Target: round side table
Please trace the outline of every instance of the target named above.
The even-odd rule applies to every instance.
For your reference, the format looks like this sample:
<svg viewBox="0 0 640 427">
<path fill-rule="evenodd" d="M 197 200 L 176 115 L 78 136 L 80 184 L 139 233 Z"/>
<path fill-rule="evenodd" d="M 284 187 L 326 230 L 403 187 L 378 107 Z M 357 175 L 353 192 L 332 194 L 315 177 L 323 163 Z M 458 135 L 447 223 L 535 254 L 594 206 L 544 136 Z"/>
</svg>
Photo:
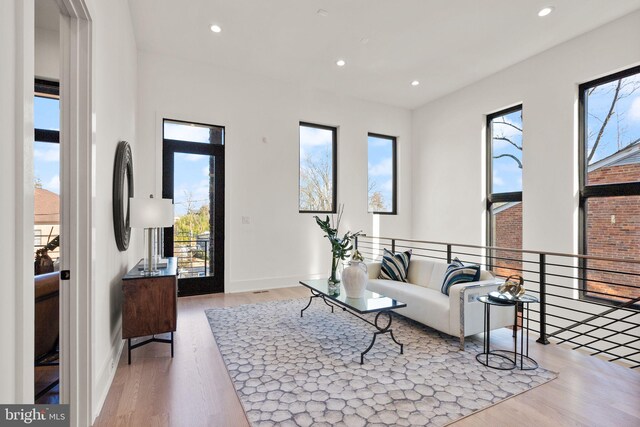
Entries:
<svg viewBox="0 0 640 427">
<path fill-rule="evenodd" d="M 485 366 L 495 369 L 506 370 L 520 369 L 521 370 L 532 370 L 537 368 L 538 364 L 535 360 L 528 356 L 529 350 L 529 305 L 533 303 L 539 303 L 538 298 L 528 295 L 524 295 L 520 298 L 509 301 L 498 301 L 491 298 L 487 295 L 476 298 L 484 304 L 484 329 L 483 352 L 476 355 L 476 360 Z M 497 349 L 491 350 L 490 345 L 490 322 L 491 306 L 504 307 L 514 306 L 514 321 L 513 350 L 501 350 Z M 518 311 L 522 311 L 522 327 L 520 331 L 520 344 L 518 347 L 518 338 L 517 327 Z M 525 338 L 525 329 L 526 331 L 526 341 Z"/>
</svg>

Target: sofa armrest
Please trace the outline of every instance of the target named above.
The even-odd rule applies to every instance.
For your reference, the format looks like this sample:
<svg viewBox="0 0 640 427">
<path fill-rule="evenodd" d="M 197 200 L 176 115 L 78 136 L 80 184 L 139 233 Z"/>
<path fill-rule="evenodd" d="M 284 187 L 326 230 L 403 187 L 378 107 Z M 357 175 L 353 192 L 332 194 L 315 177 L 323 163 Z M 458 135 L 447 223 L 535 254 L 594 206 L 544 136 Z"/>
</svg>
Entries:
<svg viewBox="0 0 640 427">
<path fill-rule="evenodd" d="M 476 299 L 496 289 L 502 283 L 494 278 L 475 282 L 461 283 L 454 285 L 450 288 L 450 327 L 451 331 L 459 331 L 462 347 L 465 336 L 473 335 L 483 331 L 483 323 L 484 305 Z M 496 308 L 496 313 L 492 312 L 491 323 L 491 329 L 508 325 L 513 323 L 512 313 L 513 309 Z"/>
<path fill-rule="evenodd" d="M 381 268 L 381 262 L 367 262 L 366 265 L 367 265 L 368 277 L 370 279 L 376 279 L 379 277 Z"/>
</svg>

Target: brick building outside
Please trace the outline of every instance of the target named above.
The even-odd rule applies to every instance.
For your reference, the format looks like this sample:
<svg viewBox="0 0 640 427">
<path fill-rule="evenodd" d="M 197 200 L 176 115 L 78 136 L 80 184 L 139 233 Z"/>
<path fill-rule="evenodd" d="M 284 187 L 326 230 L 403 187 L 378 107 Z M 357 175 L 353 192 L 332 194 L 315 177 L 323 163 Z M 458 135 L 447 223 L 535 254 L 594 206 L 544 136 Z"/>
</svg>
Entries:
<svg viewBox="0 0 640 427">
<path fill-rule="evenodd" d="M 586 207 L 587 216 L 586 231 L 586 254 L 591 256 L 631 260 L 640 260 L 640 196 L 622 196 L 589 198 Z M 585 289 L 603 293 L 608 295 L 590 293 L 590 296 L 607 297 L 625 302 L 631 299 L 640 298 L 640 264 L 614 263 L 596 260 L 588 260 Z M 640 181 L 640 140 L 613 154 L 590 165 L 587 172 L 588 185 L 597 185 Z M 493 247 L 522 249 L 522 202 L 510 202 L 494 208 L 493 222 Z M 520 253 L 510 251 L 495 251 L 494 256 L 501 258 L 494 261 L 494 272 L 503 277 L 521 273 L 522 266 Z M 609 283 L 620 284 L 625 286 L 616 286 Z M 617 272 L 601 271 L 597 270 L 612 270 Z M 619 271 L 627 272 L 633 274 L 623 274 Z M 614 296 L 622 296 L 627 297 L 622 299 Z"/>
</svg>

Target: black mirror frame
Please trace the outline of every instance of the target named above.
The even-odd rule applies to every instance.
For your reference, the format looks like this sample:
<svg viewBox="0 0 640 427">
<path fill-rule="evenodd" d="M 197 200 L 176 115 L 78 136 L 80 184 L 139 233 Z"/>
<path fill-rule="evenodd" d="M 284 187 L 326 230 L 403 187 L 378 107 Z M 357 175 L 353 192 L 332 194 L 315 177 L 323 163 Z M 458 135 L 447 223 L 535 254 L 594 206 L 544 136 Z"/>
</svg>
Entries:
<svg viewBox="0 0 640 427">
<path fill-rule="evenodd" d="M 125 211 L 124 188 L 126 179 L 129 198 L 134 197 L 134 189 L 133 166 L 132 155 L 130 146 L 127 141 L 120 141 L 117 146 L 115 160 L 113 180 L 113 216 L 115 237 L 117 246 L 120 251 L 126 251 L 129 245 L 131 230 L 129 223 L 130 213 L 129 202 Z"/>
</svg>

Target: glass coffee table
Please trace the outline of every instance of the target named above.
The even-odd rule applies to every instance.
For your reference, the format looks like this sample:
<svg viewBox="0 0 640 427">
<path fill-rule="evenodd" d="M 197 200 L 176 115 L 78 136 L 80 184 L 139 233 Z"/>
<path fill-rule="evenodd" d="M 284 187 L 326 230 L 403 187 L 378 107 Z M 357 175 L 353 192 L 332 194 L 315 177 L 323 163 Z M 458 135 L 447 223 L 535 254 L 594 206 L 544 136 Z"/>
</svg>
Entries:
<svg viewBox="0 0 640 427">
<path fill-rule="evenodd" d="M 382 334 L 389 333 L 393 341 L 400 346 L 400 353 L 403 354 L 403 344 L 399 343 L 395 338 L 391 327 L 392 321 L 391 310 L 406 307 L 406 303 L 401 302 L 377 293 L 365 289 L 363 298 L 347 298 L 346 293 L 341 283 L 339 286 L 337 292 L 330 292 L 327 279 L 319 279 L 299 281 L 299 283 L 310 289 L 312 295 L 307 306 L 301 310 L 301 317 L 303 317 L 303 313 L 311 304 L 314 298 L 321 298 L 325 304 L 330 307 L 333 314 L 336 306 L 367 323 L 375 327 L 377 331 L 373 332 L 373 338 L 369 346 L 365 351 L 361 353 L 361 359 L 360 364 L 363 364 L 365 354 L 369 352 L 375 343 L 377 335 Z M 360 315 L 367 313 L 377 313 L 373 322 Z M 380 321 L 381 316 L 386 316 L 387 320 L 386 324 Z"/>
</svg>

